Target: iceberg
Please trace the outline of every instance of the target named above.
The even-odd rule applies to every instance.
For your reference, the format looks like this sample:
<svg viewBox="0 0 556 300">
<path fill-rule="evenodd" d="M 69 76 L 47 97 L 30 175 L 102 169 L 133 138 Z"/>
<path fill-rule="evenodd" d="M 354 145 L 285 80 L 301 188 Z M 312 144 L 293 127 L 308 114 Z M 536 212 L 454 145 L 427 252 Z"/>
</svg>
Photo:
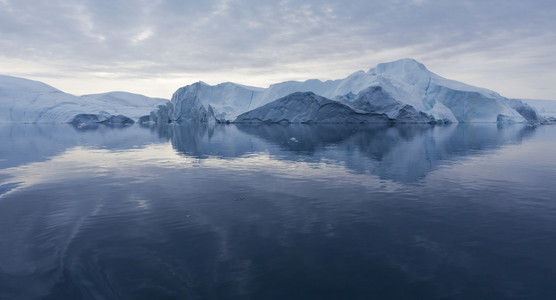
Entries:
<svg viewBox="0 0 556 300">
<path fill-rule="evenodd" d="M 169 104 L 159 106 L 157 110 L 151 114 L 151 120 L 158 122 L 184 122 L 188 121 L 213 122 L 226 122 L 234 119 L 240 114 L 260 105 L 261 103 L 260 99 L 263 89 L 230 83 L 223 83 L 215 86 L 211 86 L 203 82 L 198 82 L 191 85 L 180 88 L 173 95 Z M 255 104 L 252 105 L 253 98 L 255 98 Z"/>
<path fill-rule="evenodd" d="M 363 90 L 356 95 L 351 93 L 342 97 L 336 97 L 337 100 L 351 107 L 356 111 L 361 113 L 380 112 L 399 123 L 432 123 L 437 121 L 432 115 L 416 109 L 411 105 L 397 100 L 391 95 L 380 85 L 373 85 L 368 88 Z"/>
<path fill-rule="evenodd" d="M 234 122 L 239 123 L 344 123 L 386 123 L 392 121 L 384 114 L 378 114 L 370 112 L 358 112 L 346 105 L 317 95 L 312 92 L 297 92 L 284 97 L 238 116 Z"/>
<path fill-rule="evenodd" d="M 547 100 L 525 99 L 521 99 L 517 101 L 519 101 L 526 104 L 534 109 L 537 113 L 539 119 L 543 122 L 556 122 L 556 100 Z"/>
<path fill-rule="evenodd" d="M 95 114 L 78 114 L 72 119 L 70 123 L 74 125 L 88 124 L 99 123 L 101 122 L 101 119 L 99 119 L 99 116 Z"/>
<path fill-rule="evenodd" d="M 70 95 L 43 83 L 16 77 L 0 76 L 0 123 L 71 123 L 76 124 L 105 123 L 109 124 L 138 122 L 142 124 L 155 123 L 187 122 L 216 123 L 253 120 L 261 118 L 269 122 L 281 121 L 282 116 L 290 122 L 373 122 L 385 116 L 390 122 L 403 123 L 527 122 L 532 123 L 544 122 L 548 119 L 540 115 L 535 108 L 520 100 L 506 98 L 493 91 L 444 78 L 428 70 L 424 65 L 413 59 L 408 58 L 386 63 L 382 63 L 366 71 L 358 71 L 342 79 L 324 81 L 313 79 L 301 82 L 291 81 L 274 84 L 266 88 L 247 86 L 229 82 L 213 85 L 199 82 L 180 88 L 173 94 L 171 101 L 123 92 L 115 92 L 78 96 Z M 293 95 L 299 100 L 286 102 L 283 98 Z M 277 100 L 279 101 L 263 110 L 258 109 Z M 283 115 L 276 114 L 277 107 L 281 107 Z M 243 114 L 254 110 L 258 111 L 248 115 Z M 311 92 L 302 96 L 295 94 Z M 327 98 L 317 100 L 316 96 Z"/>
<path fill-rule="evenodd" d="M 113 115 L 108 118 L 100 122 L 100 123 L 105 124 L 134 124 L 135 122 L 135 121 L 123 115 L 119 115 L 115 116 Z"/>
<path fill-rule="evenodd" d="M 302 82 L 291 81 L 274 84 L 266 88 L 251 87 L 228 82 L 212 86 L 202 82 L 198 82 L 178 89 L 172 97 L 171 102 L 152 112 L 150 119 L 156 122 L 179 122 L 188 121 L 211 122 L 228 122 L 236 120 L 240 115 L 297 92 L 311 92 L 319 96 L 327 98 L 348 106 L 358 113 L 384 114 L 400 123 L 426 123 L 435 122 L 448 123 L 489 122 L 530 122 L 537 123 L 539 119 L 535 109 L 519 100 L 510 100 L 493 91 L 444 78 L 428 70 L 424 65 L 413 59 L 407 58 L 391 62 L 379 64 L 367 71 L 358 71 L 343 79 L 323 81 L 313 79 Z M 343 110 L 338 111 L 340 117 Z"/>
<path fill-rule="evenodd" d="M 165 99 L 151 98 L 140 95 L 122 92 L 115 92 L 92 95 L 86 95 L 80 97 L 65 93 L 53 87 L 43 83 L 22 78 L 0 75 L 0 123 L 66 123 L 81 124 L 99 122 L 113 123 L 122 121 L 129 124 L 129 120 L 118 118 L 119 115 L 136 120 L 143 115 L 147 115 L 159 105 L 169 102 Z"/>
<path fill-rule="evenodd" d="M 149 115 L 151 111 L 155 109 L 160 105 L 166 104 L 169 100 L 161 98 L 153 98 L 138 94 L 130 93 L 128 92 L 117 91 L 113 92 L 110 92 L 98 94 L 92 94 L 80 96 L 81 99 L 87 102 L 95 102 L 102 106 L 103 110 L 106 111 L 112 115 L 123 115 L 138 122 L 140 118 L 146 115 Z"/>
</svg>

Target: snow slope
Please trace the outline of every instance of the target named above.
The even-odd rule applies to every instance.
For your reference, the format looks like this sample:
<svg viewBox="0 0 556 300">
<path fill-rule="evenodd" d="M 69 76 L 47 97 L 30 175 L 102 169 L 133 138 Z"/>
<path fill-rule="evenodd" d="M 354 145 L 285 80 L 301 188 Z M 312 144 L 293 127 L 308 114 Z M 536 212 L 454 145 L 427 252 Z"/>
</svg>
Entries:
<svg viewBox="0 0 556 300">
<path fill-rule="evenodd" d="M 167 122 L 192 120 L 215 121 L 232 121 L 240 114 L 262 106 L 275 100 L 297 92 L 312 92 L 318 95 L 341 102 L 360 112 L 386 114 L 391 118 L 407 115 L 403 109 L 411 108 L 437 121 L 446 122 L 539 122 L 534 109 L 520 102 L 511 101 L 495 92 L 444 78 L 431 72 L 422 64 L 412 59 L 402 59 L 397 61 L 380 64 L 366 72 L 362 71 L 355 72 L 344 79 L 324 81 L 313 79 L 302 82 L 292 81 L 274 84 L 265 89 L 240 85 L 232 83 L 225 83 L 213 86 L 200 82 L 178 89 L 174 94 L 170 104 L 152 114 L 159 115 L 161 122 Z M 349 101 L 365 90 L 368 96 L 360 96 L 357 102 Z"/>
<path fill-rule="evenodd" d="M 40 82 L 14 77 L 0 75 L 0 123 L 70 123 L 77 115 L 96 115 L 99 121 L 103 121 L 114 115 L 122 115 L 136 119 L 143 115 L 147 115 L 160 104 L 167 102 L 166 100 L 147 97 L 129 93 L 117 92 L 94 95 L 88 95 L 80 97 L 65 93 L 55 88 Z"/>
</svg>

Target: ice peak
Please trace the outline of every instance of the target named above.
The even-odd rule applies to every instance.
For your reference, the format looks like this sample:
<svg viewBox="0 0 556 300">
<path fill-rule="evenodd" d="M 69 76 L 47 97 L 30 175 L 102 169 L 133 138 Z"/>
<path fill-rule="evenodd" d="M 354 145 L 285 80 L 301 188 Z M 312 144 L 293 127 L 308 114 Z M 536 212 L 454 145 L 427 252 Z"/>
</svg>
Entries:
<svg viewBox="0 0 556 300">
<path fill-rule="evenodd" d="M 414 73 L 418 73 L 433 74 L 425 66 L 425 65 L 412 58 L 404 58 L 402 59 L 385 63 L 379 63 L 376 67 L 372 68 L 367 72 L 370 74 L 395 74 Z"/>
<path fill-rule="evenodd" d="M 405 84 L 418 86 L 422 89 L 426 89 L 432 80 L 440 79 L 441 77 L 431 72 L 421 63 L 414 59 L 408 58 L 398 60 L 379 64 L 375 67 L 370 69 L 367 74 L 376 77 L 382 76 L 390 80 L 401 82 Z"/>
</svg>

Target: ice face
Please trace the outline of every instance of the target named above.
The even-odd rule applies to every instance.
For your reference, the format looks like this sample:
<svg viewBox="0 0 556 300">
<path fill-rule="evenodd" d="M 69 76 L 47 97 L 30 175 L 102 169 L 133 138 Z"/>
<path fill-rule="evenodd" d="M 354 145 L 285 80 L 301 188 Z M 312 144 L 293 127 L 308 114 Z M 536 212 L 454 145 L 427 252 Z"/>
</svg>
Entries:
<svg viewBox="0 0 556 300">
<path fill-rule="evenodd" d="M 391 120 L 384 114 L 368 113 L 357 112 L 346 105 L 317 95 L 311 92 L 297 92 L 240 115 L 235 121 L 238 123 L 333 123 L 386 123 Z"/>
</svg>

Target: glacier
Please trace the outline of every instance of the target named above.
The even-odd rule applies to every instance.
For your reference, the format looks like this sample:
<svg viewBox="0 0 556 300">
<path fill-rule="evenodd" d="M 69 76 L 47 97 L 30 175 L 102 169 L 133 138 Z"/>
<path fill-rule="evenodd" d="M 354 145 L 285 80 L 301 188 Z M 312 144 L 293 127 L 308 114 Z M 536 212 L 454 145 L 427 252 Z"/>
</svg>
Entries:
<svg viewBox="0 0 556 300">
<path fill-rule="evenodd" d="M 76 96 L 66 93 L 44 83 L 17 77 L 0 75 L 0 123 L 73 123 L 73 124 L 102 122 L 107 123 L 130 123 L 130 120 L 136 121 L 142 116 L 147 115 L 161 104 L 165 104 L 168 100 L 157 98 L 151 98 L 141 95 L 123 92 L 114 92 L 99 94 Z"/>
<path fill-rule="evenodd" d="M 520 101 L 506 98 L 493 91 L 444 78 L 430 71 L 422 64 L 410 57 L 400 60 L 380 64 L 366 71 L 358 71 L 343 79 L 323 81 L 313 79 L 301 82 L 291 81 L 274 84 L 266 88 L 252 87 L 228 82 L 216 85 L 209 85 L 203 82 L 199 82 L 180 88 L 174 93 L 170 102 L 151 112 L 150 120 L 161 123 L 194 121 L 203 122 L 223 122 L 242 121 L 238 116 L 297 92 L 310 92 L 348 106 L 358 113 L 385 114 L 391 119 L 407 123 L 526 122 L 537 123 L 542 120 L 534 108 Z M 249 118 L 256 118 L 252 113 Z"/>
</svg>

